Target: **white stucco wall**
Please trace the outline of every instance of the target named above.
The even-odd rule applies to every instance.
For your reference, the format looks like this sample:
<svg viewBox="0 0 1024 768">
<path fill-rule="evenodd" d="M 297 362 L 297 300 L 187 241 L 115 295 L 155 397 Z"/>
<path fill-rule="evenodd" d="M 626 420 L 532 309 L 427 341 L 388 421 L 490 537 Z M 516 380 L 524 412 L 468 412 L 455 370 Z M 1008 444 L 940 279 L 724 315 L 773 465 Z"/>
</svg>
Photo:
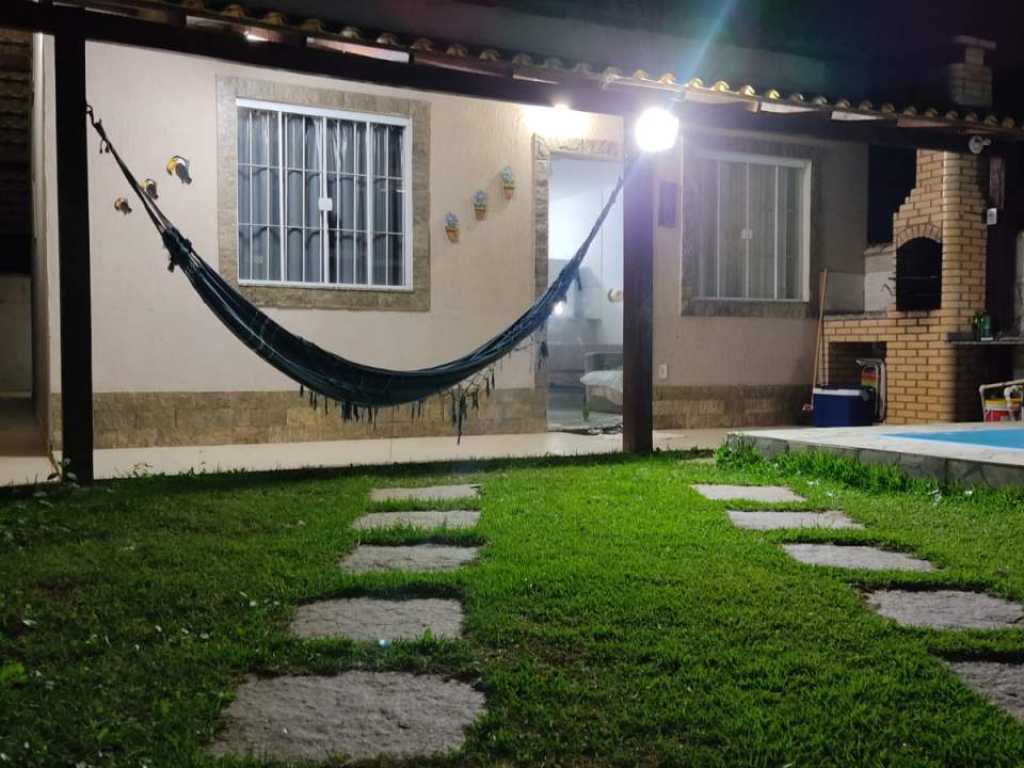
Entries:
<svg viewBox="0 0 1024 768">
<path fill-rule="evenodd" d="M 428 314 L 378 311 L 270 310 L 271 315 L 290 329 L 333 351 L 372 364 L 406 369 L 433 364 L 466 352 L 516 317 L 534 299 L 534 251 L 531 138 L 537 127 L 536 109 L 488 101 L 392 89 L 232 65 L 201 58 L 90 43 L 88 47 L 88 96 L 120 150 L 140 175 L 159 179 L 162 205 L 211 262 L 217 259 L 217 140 L 215 82 L 220 75 L 415 98 L 431 103 L 431 310 Z M 203 306 L 180 274 L 168 274 L 160 242 L 140 210 L 126 218 L 112 209 L 113 200 L 128 191 L 112 160 L 93 151 L 89 157 L 94 343 L 94 384 L 96 392 L 279 390 L 295 386 L 238 343 Z M 815 320 L 680 316 L 681 228 L 658 228 L 656 232 L 654 363 L 658 385 L 802 384 L 809 382 L 815 343 Z M 820 243 L 825 261 L 836 272 L 862 273 L 867 202 L 867 148 L 861 145 L 817 143 L 822 150 Z M 52 149 L 45 157 L 46 232 L 39 233 L 47 248 L 50 370 L 59 371 L 59 322 L 55 158 Z M 498 372 L 499 387 L 533 386 L 533 352 L 513 356 Z M 623 141 L 619 119 L 588 115 L 577 124 L 579 137 Z M 191 158 L 195 180 L 189 188 L 172 182 L 162 169 L 171 153 Z M 492 208 L 484 222 L 474 220 L 470 198 L 478 187 L 489 190 Z M 498 173 L 506 163 L 515 170 L 519 186 L 511 202 L 503 200 Z M 659 177 L 679 181 L 681 169 L 678 151 L 658 158 Z M 463 225 L 459 244 L 449 243 L 444 231 L 444 215 L 454 210 Z M 46 48 L 46 110 L 52 115 L 52 43 Z M 52 119 L 46 123 L 46 148 L 54 147 Z M 658 365 L 668 365 L 668 379 L 657 379 Z M 52 375 L 49 389 L 59 392 L 59 377 Z"/>
<path fill-rule="evenodd" d="M 217 142 L 215 80 L 220 75 L 417 98 L 431 103 L 431 309 L 428 314 L 378 311 L 271 310 L 269 314 L 290 329 L 331 350 L 369 364 L 409 369 L 437 363 L 466 352 L 515 319 L 535 296 L 531 184 L 533 119 L 536 110 L 497 102 L 405 91 L 232 65 L 212 60 L 91 43 L 88 47 L 88 97 L 124 156 L 140 176 L 159 179 L 162 205 L 209 261 L 217 261 Z M 204 307 L 180 274 L 169 274 L 158 237 L 140 210 L 126 218 L 112 208 L 114 199 L 128 190 L 110 157 L 89 154 L 95 392 L 142 391 L 220 391 L 289 389 L 295 386 L 241 346 Z M 498 373 L 498 387 L 533 387 L 533 354 L 524 351 L 504 363 Z M 622 141 L 619 119 L 588 116 L 577 123 L 584 138 Z M 187 188 L 167 178 L 162 167 L 172 153 L 190 158 L 195 182 Z M 49 251 L 51 328 L 57 330 L 57 248 Z M 491 209 L 485 221 L 474 220 L 470 197 L 479 187 L 490 191 Z M 511 202 L 502 197 L 499 174 L 506 164 L 514 168 L 519 186 Z M 455 211 L 463 225 L 459 243 L 450 244 L 443 229 L 446 212 Z M 46 227 L 56 233 L 56 201 L 51 194 Z M 51 333 L 53 370 L 59 370 L 59 337 Z M 49 180 L 56 178 L 52 151 L 46 162 Z"/>
</svg>

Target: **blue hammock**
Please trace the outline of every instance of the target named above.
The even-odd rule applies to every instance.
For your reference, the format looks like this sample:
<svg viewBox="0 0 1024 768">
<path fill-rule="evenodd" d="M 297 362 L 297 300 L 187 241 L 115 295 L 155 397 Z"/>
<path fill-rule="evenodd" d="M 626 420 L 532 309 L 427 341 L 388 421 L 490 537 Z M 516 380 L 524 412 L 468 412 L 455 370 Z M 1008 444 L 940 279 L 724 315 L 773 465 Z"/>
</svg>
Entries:
<svg viewBox="0 0 1024 768">
<path fill-rule="evenodd" d="M 451 392 L 451 418 L 460 430 L 468 409 L 478 405 L 481 391 L 488 393 L 493 386 L 493 365 L 516 349 L 523 341 L 542 328 L 557 303 L 564 300 L 571 285 L 579 280 L 580 264 L 617 199 L 630 170 L 628 166 L 581 246 L 541 297 L 510 326 L 465 356 L 433 367 L 404 371 L 368 366 L 340 357 L 286 330 L 242 296 L 197 254 L 193 247 L 145 191 L 116 150 L 90 106 L 87 110 L 90 122 L 101 138 L 101 151 L 112 155 L 157 229 L 170 255 L 169 269 L 180 268 L 204 303 L 242 343 L 309 392 L 311 403 L 336 401 L 344 418 L 373 418 L 378 408 L 420 402 L 432 395 Z"/>
</svg>

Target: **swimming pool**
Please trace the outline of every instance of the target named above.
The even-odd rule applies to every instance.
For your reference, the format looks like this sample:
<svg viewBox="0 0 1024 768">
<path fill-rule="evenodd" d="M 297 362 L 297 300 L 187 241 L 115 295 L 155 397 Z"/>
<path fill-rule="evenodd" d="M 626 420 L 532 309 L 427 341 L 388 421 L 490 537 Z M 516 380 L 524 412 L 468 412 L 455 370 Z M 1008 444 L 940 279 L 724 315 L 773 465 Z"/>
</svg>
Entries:
<svg viewBox="0 0 1024 768">
<path fill-rule="evenodd" d="M 886 434 L 887 437 L 907 438 L 921 440 L 946 442 L 995 448 L 1024 450 L 1024 427 L 1013 427 L 993 428 L 989 428 L 928 432 L 924 431 Z"/>
</svg>

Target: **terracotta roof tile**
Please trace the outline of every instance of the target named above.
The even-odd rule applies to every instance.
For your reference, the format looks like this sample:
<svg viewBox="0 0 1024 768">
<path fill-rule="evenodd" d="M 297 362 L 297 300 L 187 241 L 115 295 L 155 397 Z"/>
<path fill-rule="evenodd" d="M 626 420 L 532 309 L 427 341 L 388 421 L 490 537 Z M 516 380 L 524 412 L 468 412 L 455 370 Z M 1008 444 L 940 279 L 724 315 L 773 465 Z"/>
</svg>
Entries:
<svg viewBox="0 0 1024 768">
<path fill-rule="evenodd" d="M 556 56 L 539 57 L 526 52 L 502 52 L 494 48 L 475 49 L 457 41 L 435 41 L 425 37 L 409 39 L 388 31 L 367 35 L 357 27 L 347 26 L 332 29 L 319 19 L 289 20 L 283 13 L 272 11 L 259 18 L 249 13 L 243 4 L 231 3 L 220 5 L 199 0 L 119 0 L 77 0 L 87 5 L 113 7 L 147 5 L 151 7 L 183 7 L 189 14 L 207 18 L 231 20 L 236 23 L 245 20 L 246 26 L 259 25 L 287 27 L 315 36 L 331 36 L 409 50 L 415 56 L 416 52 L 462 59 L 472 57 L 488 63 L 508 63 L 515 67 L 547 69 L 559 73 L 562 77 L 600 80 L 607 85 L 640 85 L 674 91 L 684 98 L 691 97 L 719 103 L 733 99 L 755 105 L 765 102 L 788 102 L 803 111 L 822 111 L 842 119 L 842 113 L 850 113 L 848 119 L 896 120 L 900 116 L 912 118 L 920 115 L 953 128 L 1012 133 L 1018 136 L 1024 135 L 1024 131 L 1014 118 L 989 115 L 982 120 L 973 112 L 961 116 L 955 109 L 944 112 L 929 106 L 903 105 L 899 109 L 892 103 L 883 103 L 877 110 L 869 100 L 860 100 L 854 108 L 852 100 L 843 96 L 832 101 L 822 94 L 808 101 L 800 92 L 784 94 L 775 88 L 766 88 L 759 97 L 752 84 L 743 84 L 734 90 L 725 80 L 717 80 L 709 87 L 697 76 L 682 82 L 676 73 L 666 72 L 655 78 L 641 68 L 628 77 L 615 66 L 596 67 L 588 62 L 575 62 L 570 66 Z"/>
</svg>

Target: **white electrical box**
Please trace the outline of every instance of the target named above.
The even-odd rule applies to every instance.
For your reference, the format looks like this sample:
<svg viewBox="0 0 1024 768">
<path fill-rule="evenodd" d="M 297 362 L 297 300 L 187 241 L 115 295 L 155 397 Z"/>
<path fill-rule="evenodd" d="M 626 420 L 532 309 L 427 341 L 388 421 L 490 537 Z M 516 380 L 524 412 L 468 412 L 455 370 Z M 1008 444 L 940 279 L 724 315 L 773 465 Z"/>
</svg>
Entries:
<svg viewBox="0 0 1024 768">
<path fill-rule="evenodd" d="M 986 212 L 986 224 L 989 226 L 994 226 L 998 224 L 998 208 L 988 208 Z"/>
</svg>

